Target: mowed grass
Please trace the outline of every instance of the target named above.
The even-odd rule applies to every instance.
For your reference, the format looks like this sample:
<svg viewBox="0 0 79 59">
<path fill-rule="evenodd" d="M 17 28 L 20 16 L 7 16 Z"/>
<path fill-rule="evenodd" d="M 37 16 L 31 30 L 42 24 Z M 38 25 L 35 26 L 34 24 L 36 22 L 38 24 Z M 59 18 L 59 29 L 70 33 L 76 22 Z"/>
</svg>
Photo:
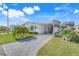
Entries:
<svg viewBox="0 0 79 59">
<path fill-rule="evenodd" d="M 51 40 L 44 46 L 40 49 L 37 55 L 40 56 L 79 56 L 79 43 L 65 42 L 60 40 L 60 38 L 54 38 Z"/>
<path fill-rule="evenodd" d="M 4 44 L 14 42 L 19 41 L 17 40 L 16 40 L 12 34 L 3 34 L 1 35 L 0 33 L 0 44 Z M 33 36 L 35 34 L 26 34 L 27 39 L 28 38 Z"/>
</svg>

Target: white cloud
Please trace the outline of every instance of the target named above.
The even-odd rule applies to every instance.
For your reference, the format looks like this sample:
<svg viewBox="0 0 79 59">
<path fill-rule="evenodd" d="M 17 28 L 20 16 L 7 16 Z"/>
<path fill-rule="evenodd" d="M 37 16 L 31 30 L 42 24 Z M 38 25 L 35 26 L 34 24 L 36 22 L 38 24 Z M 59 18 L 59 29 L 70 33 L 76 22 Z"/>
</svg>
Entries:
<svg viewBox="0 0 79 59">
<path fill-rule="evenodd" d="M 2 3 L 0 3 L 0 6 L 2 6 Z"/>
<path fill-rule="evenodd" d="M 61 8 L 59 7 L 57 7 L 53 9 L 57 10 L 61 10 Z"/>
<path fill-rule="evenodd" d="M 3 11 L 3 9 L 4 8 L 0 7 L 0 11 Z"/>
<path fill-rule="evenodd" d="M 2 4 L 1 2 L 0 4 Z"/>
<path fill-rule="evenodd" d="M 23 10 L 25 13 L 29 15 L 34 14 L 34 9 L 30 7 L 26 8 L 28 7 L 24 7 Z"/>
<path fill-rule="evenodd" d="M 31 20 L 24 17 L 21 17 L 20 20 L 23 20 L 21 21 L 26 22 L 31 21 Z"/>
<path fill-rule="evenodd" d="M 5 4 L 0 3 L 0 11 L 4 11 L 3 10 L 8 8 L 9 7 Z M 3 6 L 2 7 L 2 5 L 3 5 Z"/>
<path fill-rule="evenodd" d="M 6 9 L 9 7 L 5 4 L 3 4 L 3 8 Z"/>
<path fill-rule="evenodd" d="M 24 7 L 23 10 L 26 14 L 30 15 L 35 13 L 35 11 L 39 11 L 40 9 L 40 7 L 38 6 L 34 6 L 34 8 L 30 7 Z"/>
<path fill-rule="evenodd" d="M 8 8 L 9 7 L 5 4 L 0 3 L 0 11 L 4 11 L 3 10 Z M 2 6 L 3 4 L 3 8 Z"/>
<path fill-rule="evenodd" d="M 54 8 L 54 10 L 70 10 L 71 8 L 69 5 L 71 4 L 65 4 Z"/>
<path fill-rule="evenodd" d="M 17 13 L 17 15 L 22 16 L 24 16 L 24 13 L 22 11 L 18 10 Z"/>
<path fill-rule="evenodd" d="M 7 11 L 3 10 L 2 13 L 3 15 L 7 15 Z"/>
<path fill-rule="evenodd" d="M 17 18 L 25 16 L 24 15 L 24 13 L 22 11 L 13 9 L 9 9 L 8 12 L 8 17 L 11 18 Z M 2 13 L 7 16 L 7 11 L 3 10 Z"/>
<path fill-rule="evenodd" d="M 32 21 L 31 20 L 24 17 L 19 17 L 21 18 L 16 18 L 11 20 L 11 24 L 24 24 L 26 22 Z"/>
<path fill-rule="evenodd" d="M 0 3 L 0 6 L 2 6 L 2 3 Z"/>
<path fill-rule="evenodd" d="M 39 6 L 34 6 L 34 10 L 39 11 L 40 10 Z"/>
<path fill-rule="evenodd" d="M 17 3 L 13 3 L 14 4 L 11 4 L 15 6 L 19 4 Z"/>
<path fill-rule="evenodd" d="M 74 13 L 79 13 L 79 10 L 75 9 L 77 10 L 74 10 Z"/>
</svg>

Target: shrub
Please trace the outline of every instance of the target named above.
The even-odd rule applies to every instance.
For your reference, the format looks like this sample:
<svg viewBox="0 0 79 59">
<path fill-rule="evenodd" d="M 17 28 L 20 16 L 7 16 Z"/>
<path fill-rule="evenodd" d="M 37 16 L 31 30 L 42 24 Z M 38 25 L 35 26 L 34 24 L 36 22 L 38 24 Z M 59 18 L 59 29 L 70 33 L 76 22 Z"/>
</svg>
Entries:
<svg viewBox="0 0 79 59">
<path fill-rule="evenodd" d="M 28 32 L 31 34 L 38 34 L 38 32 Z"/>
<path fill-rule="evenodd" d="M 4 26 L 0 26 L 0 32 L 3 33 L 7 32 L 8 31 L 8 27 Z"/>
<path fill-rule="evenodd" d="M 17 38 L 23 38 L 25 35 L 26 34 L 29 32 L 27 27 L 22 25 L 17 25 L 13 27 L 12 32 L 14 37 Z"/>
<path fill-rule="evenodd" d="M 65 38 L 70 41 L 75 40 L 79 37 L 78 36 L 73 30 L 67 29 L 65 29 L 58 33 L 58 35 L 62 38 L 63 36 L 65 40 Z"/>
</svg>

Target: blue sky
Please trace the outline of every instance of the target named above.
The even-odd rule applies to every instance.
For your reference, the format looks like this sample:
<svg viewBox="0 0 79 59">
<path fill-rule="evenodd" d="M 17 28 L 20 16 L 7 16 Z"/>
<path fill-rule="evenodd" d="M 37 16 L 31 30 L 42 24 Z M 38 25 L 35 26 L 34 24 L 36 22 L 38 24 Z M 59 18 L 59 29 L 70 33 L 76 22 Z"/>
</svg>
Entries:
<svg viewBox="0 0 79 59">
<path fill-rule="evenodd" d="M 48 22 L 54 19 L 56 19 L 60 21 L 60 22 L 69 21 L 73 21 L 77 24 L 79 24 L 79 4 L 77 3 L 3 3 L 5 4 L 0 4 L 0 24 L 4 25 L 8 24 L 6 23 L 7 17 L 7 8 L 8 10 L 9 15 L 8 15 L 10 23 L 9 21 L 9 23 L 12 24 L 22 24 L 28 21 L 37 22 Z"/>
</svg>

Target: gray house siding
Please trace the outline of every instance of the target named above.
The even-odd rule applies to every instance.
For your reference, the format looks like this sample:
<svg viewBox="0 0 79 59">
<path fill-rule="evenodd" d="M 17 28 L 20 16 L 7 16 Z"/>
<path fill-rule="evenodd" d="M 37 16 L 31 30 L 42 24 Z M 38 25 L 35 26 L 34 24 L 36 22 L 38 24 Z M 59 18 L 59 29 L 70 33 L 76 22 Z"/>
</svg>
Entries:
<svg viewBox="0 0 79 59">
<path fill-rule="evenodd" d="M 54 31 L 57 32 L 58 30 L 58 28 L 53 28 L 52 24 L 50 23 L 37 23 L 29 22 L 25 24 L 26 26 L 27 28 L 28 26 L 29 31 L 32 32 L 38 32 L 39 34 L 46 33 L 53 33 Z"/>
</svg>

